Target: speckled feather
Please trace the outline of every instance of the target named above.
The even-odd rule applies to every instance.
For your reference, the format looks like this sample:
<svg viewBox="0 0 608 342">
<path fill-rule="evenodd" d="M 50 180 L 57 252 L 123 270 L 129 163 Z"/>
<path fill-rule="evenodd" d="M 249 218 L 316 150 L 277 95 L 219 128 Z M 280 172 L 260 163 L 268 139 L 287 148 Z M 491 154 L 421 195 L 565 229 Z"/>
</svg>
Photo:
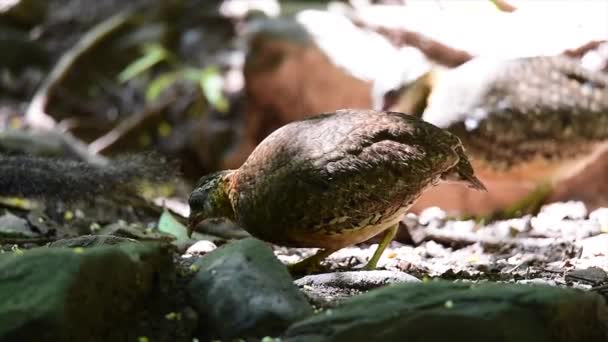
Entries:
<svg viewBox="0 0 608 342">
<path fill-rule="evenodd" d="M 511 167 L 519 163 L 539 158 L 550 160 L 562 160 L 588 154 L 602 141 L 608 138 L 608 74 L 587 70 L 576 61 L 564 56 L 522 58 L 489 63 L 482 60 L 474 60 L 455 70 L 444 84 L 438 84 L 436 91 L 431 97 L 423 118 L 443 128 L 447 128 L 460 137 L 470 153 L 498 169 Z"/>
<path fill-rule="evenodd" d="M 353 231 L 400 216 L 426 187 L 437 181 L 440 175 L 455 166 L 460 158 L 456 151 L 460 144 L 458 138 L 432 125 L 406 114 L 361 110 L 343 110 L 283 126 L 260 143 L 242 167 L 231 176 L 229 195 L 236 214 L 236 221 L 254 235 L 264 240 L 290 246 L 309 247 L 325 247 L 319 236 L 346 235 Z M 345 236 L 345 245 L 359 242 Z"/>
</svg>

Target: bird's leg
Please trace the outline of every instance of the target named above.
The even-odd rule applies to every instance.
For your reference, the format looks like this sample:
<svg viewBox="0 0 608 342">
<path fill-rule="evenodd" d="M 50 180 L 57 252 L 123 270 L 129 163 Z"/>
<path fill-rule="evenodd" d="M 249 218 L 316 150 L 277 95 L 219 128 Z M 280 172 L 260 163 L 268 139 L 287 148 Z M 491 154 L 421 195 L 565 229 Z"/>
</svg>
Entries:
<svg viewBox="0 0 608 342">
<path fill-rule="evenodd" d="M 379 260 L 387 246 L 388 246 L 395 236 L 397 232 L 399 224 L 397 223 L 385 231 L 385 234 L 383 238 L 373 255 L 364 268 L 366 270 L 371 270 L 375 269 Z"/>
<path fill-rule="evenodd" d="M 496 211 L 488 215 L 482 216 L 477 218 L 478 222 L 486 223 L 504 219 L 509 219 L 518 217 L 526 214 L 530 214 L 534 215 L 538 213 L 545 201 L 551 193 L 553 189 L 550 183 L 544 183 L 537 186 L 536 188 L 523 198 L 512 205 L 504 209 Z"/>
<path fill-rule="evenodd" d="M 321 268 L 320 266 L 320 262 L 327 257 L 336 251 L 335 249 L 321 249 L 315 254 L 301 261 L 287 266 L 291 274 L 308 274 L 312 273 L 319 272 Z"/>
</svg>

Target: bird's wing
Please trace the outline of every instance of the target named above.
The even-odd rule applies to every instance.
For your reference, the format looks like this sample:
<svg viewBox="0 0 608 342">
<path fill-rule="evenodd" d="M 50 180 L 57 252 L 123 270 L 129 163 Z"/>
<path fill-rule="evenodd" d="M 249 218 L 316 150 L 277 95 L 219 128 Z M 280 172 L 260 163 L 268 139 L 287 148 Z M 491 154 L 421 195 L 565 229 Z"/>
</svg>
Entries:
<svg viewBox="0 0 608 342">
<path fill-rule="evenodd" d="M 356 112 L 340 111 L 334 115 L 319 117 L 283 127 L 261 143 L 238 173 L 238 187 L 232 195 L 243 224 L 259 232 L 277 235 L 288 230 L 340 230 L 356 228 L 372 215 L 394 211 L 406 206 L 420 194 L 422 189 L 459 160 L 454 148 L 459 145 L 459 140 L 454 136 L 414 117 L 398 113 Z"/>
<path fill-rule="evenodd" d="M 391 213 L 411 204 L 428 184 L 440 174 L 456 164 L 458 157 L 454 149 L 459 142 L 454 136 L 416 118 L 397 113 L 389 115 L 370 112 L 368 117 L 355 117 L 344 134 L 337 129 L 331 132 L 338 137 L 323 141 L 325 145 L 334 144 L 332 148 L 319 148 L 328 152 L 303 162 L 297 173 L 297 182 L 291 182 L 290 192 L 306 194 L 292 203 L 288 200 L 284 201 L 285 208 L 290 207 L 295 215 L 305 216 L 304 212 L 314 213 L 308 222 L 315 222 L 317 229 L 341 229 L 356 228 L 371 215 L 386 212 Z M 300 210 L 294 208 L 304 203 Z"/>
</svg>

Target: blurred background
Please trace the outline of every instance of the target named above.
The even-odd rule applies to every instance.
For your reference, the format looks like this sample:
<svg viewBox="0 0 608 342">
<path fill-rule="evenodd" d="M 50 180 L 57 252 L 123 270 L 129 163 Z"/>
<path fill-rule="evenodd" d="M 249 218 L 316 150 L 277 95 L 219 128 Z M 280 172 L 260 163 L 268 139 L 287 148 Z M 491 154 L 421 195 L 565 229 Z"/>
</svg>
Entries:
<svg viewBox="0 0 608 342">
<path fill-rule="evenodd" d="M 440 75 L 477 60 L 501 60 L 545 56 L 566 56 L 597 75 L 608 73 L 608 0 L 545 1 L 501 0 L 442 1 L 436 0 L 367 0 L 333 1 L 218 0 L 0 0 L 0 153 L 51 156 L 90 161 L 99 156 L 114 156 L 121 153 L 154 150 L 180 162 L 185 186 L 174 195 L 184 199 L 196 178 L 218 169 L 237 168 L 260 141 L 277 127 L 313 114 L 349 107 L 395 110 L 415 114 L 423 114 L 435 89 L 444 89 Z M 519 177 L 485 178 L 490 192 L 482 194 L 458 188 L 436 188 L 418 202 L 414 212 L 436 204 L 454 213 L 477 214 L 499 209 L 522 198 L 538 184 Z M 593 208 L 608 204 L 608 153 L 554 191 L 551 200 L 580 199 Z M 482 85 L 488 87 L 490 69 L 460 73 L 455 99 L 433 110 L 445 114 Z M 530 73 L 505 80 L 526 96 L 525 89 L 516 88 L 522 77 L 538 77 L 552 70 L 532 68 Z M 608 87 L 601 85 L 593 90 L 602 105 L 608 101 Z M 548 95 L 566 98 L 576 95 L 547 88 Z M 501 69 L 502 64 L 495 62 L 491 68 Z M 599 109 L 608 115 L 608 106 Z"/>
</svg>

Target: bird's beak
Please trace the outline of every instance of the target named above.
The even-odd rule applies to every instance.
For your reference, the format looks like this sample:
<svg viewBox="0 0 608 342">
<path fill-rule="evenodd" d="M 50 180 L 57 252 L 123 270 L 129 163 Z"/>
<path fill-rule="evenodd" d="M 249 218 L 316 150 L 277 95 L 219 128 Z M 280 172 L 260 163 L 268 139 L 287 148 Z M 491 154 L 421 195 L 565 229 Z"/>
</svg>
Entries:
<svg viewBox="0 0 608 342">
<path fill-rule="evenodd" d="M 187 229 L 187 234 L 190 239 L 192 235 L 199 223 L 205 219 L 200 215 L 195 215 L 191 214 L 189 218 Z"/>
<path fill-rule="evenodd" d="M 466 182 L 469 187 L 476 190 L 487 192 L 487 188 L 485 186 L 474 174 L 468 175 L 460 175 L 464 178 L 463 181 Z"/>
<path fill-rule="evenodd" d="M 487 191 L 485 185 L 475 176 L 475 172 L 473 167 L 468 159 L 462 146 L 459 146 L 456 151 L 459 155 L 460 159 L 457 165 L 453 168 L 451 173 L 444 175 L 444 179 L 449 180 L 465 183 L 468 187 L 481 191 Z"/>
<path fill-rule="evenodd" d="M 458 171 L 453 171 L 446 173 L 442 175 L 442 179 L 449 182 L 461 183 L 466 185 L 470 188 L 481 191 L 487 191 L 485 185 L 471 172 L 467 170 L 463 172 L 456 170 Z"/>
</svg>

